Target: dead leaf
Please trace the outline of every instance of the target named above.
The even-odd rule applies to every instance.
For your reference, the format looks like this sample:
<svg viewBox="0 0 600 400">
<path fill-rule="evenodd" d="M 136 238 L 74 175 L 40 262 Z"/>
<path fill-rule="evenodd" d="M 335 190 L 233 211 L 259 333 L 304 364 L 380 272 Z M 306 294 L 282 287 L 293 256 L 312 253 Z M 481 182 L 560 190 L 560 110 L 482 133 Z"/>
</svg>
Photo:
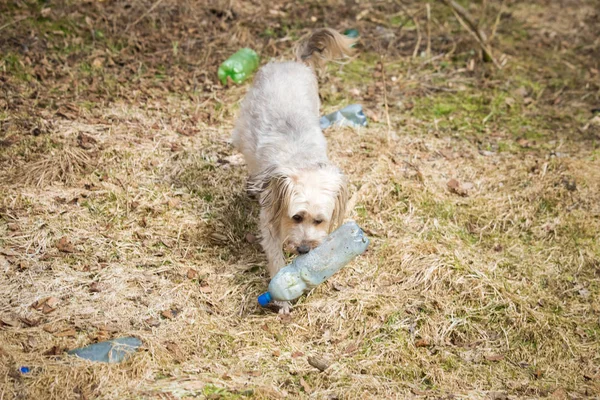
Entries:
<svg viewBox="0 0 600 400">
<path fill-rule="evenodd" d="M 551 399 L 560 400 L 566 400 L 568 397 L 568 395 L 565 389 L 560 387 L 559 387 L 552 393 L 550 397 Z"/>
<path fill-rule="evenodd" d="M 65 348 L 55 345 L 48 350 L 43 353 L 43 355 L 48 356 L 57 356 L 62 354 L 65 350 Z"/>
<path fill-rule="evenodd" d="M 61 337 L 75 337 L 76 335 L 76 330 L 72 328 L 69 329 L 54 333 L 54 336 Z"/>
<path fill-rule="evenodd" d="M 209 235 L 210 239 L 215 243 L 220 244 L 228 243 L 229 239 L 226 235 L 216 232 L 214 232 Z"/>
<path fill-rule="evenodd" d="M 456 190 L 460 187 L 460 183 L 455 179 L 452 179 L 447 182 L 447 186 L 451 191 L 455 191 Z"/>
<path fill-rule="evenodd" d="M 187 272 L 187 278 L 193 280 L 193 279 L 197 279 L 198 275 L 198 273 L 195 269 L 190 268 Z"/>
<path fill-rule="evenodd" d="M 92 335 L 91 338 L 98 342 L 102 342 L 107 340 L 110 339 L 110 333 L 104 330 L 98 330 L 93 337 Z"/>
<path fill-rule="evenodd" d="M 473 72 L 475 68 L 475 59 L 470 59 L 467 64 L 467 70 Z"/>
<path fill-rule="evenodd" d="M 426 339 L 419 339 L 415 341 L 415 346 L 419 348 L 420 347 L 429 347 L 430 345 L 429 341 Z"/>
<path fill-rule="evenodd" d="M 455 157 L 451 149 L 443 149 L 439 150 L 439 152 L 442 156 L 448 160 L 453 160 Z"/>
<path fill-rule="evenodd" d="M 102 288 L 99 282 L 92 282 L 89 287 L 89 291 L 92 293 L 98 293 L 102 291 Z"/>
<path fill-rule="evenodd" d="M 1 250 L 0 248 L 0 254 L 4 255 L 7 257 L 16 257 L 20 254 L 11 249 L 6 248 L 2 248 Z"/>
<path fill-rule="evenodd" d="M 515 102 L 515 100 L 514 99 L 510 97 L 506 97 L 505 99 L 505 103 L 508 107 L 512 107 Z"/>
<path fill-rule="evenodd" d="M 465 189 L 456 179 L 452 179 L 447 182 L 447 186 L 450 192 L 464 197 L 468 195 L 468 189 Z M 472 188 L 472 184 L 470 184 L 471 186 Z"/>
<path fill-rule="evenodd" d="M 58 305 L 59 301 L 59 299 L 55 297 L 48 297 L 45 302 L 47 306 L 54 308 Z"/>
<path fill-rule="evenodd" d="M 31 307 L 46 314 L 47 314 L 55 310 L 59 302 L 59 299 L 55 297 L 48 297 L 37 301 L 33 303 Z"/>
<path fill-rule="evenodd" d="M 66 236 L 62 236 L 57 243 L 56 247 L 57 247 L 59 251 L 66 253 L 72 253 L 76 250 L 75 249 L 73 245 L 68 239 Z"/>
<path fill-rule="evenodd" d="M 253 370 L 251 371 L 247 371 L 247 374 L 254 377 L 258 377 L 262 375 L 261 372 L 262 371 L 257 370 Z"/>
<path fill-rule="evenodd" d="M 256 236 L 251 233 L 247 233 L 245 236 L 246 243 L 247 242 L 251 244 L 255 242 L 256 242 Z"/>
<path fill-rule="evenodd" d="M 379 114 L 374 111 L 370 109 L 368 109 L 364 112 L 368 119 L 376 123 L 378 123 L 380 120 Z"/>
<path fill-rule="evenodd" d="M 101 57 L 97 57 L 99 58 L 95 58 L 92 62 L 92 66 L 95 68 L 100 68 L 103 66 L 105 59 Z"/>
<path fill-rule="evenodd" d="M 587 381 L 595 380 L 600 378 L 600 373 L 595 374 L 591 373 L 584 373 L 583 378 Z"/>
<path fill-rule="evenodd" d="M 332 284 L 332 288 L 335 290 L 340 292 L 345 290 L 348 288 L 344 286 L 337 283 L 338 282 L 333 282 Z"/>
<path fill-rule="evenodd" d="M 493 400 L 507 400 L 509 399 L 508 395 L 504 392 L 489 392 L 490 399 Z"/>
<path fill-rule="evenodd" d="M 200 289 L 201 292 L 204 293 L 211 293 L 213 291 L 211 287 L 209 286 L 201 286 Z"/>
<path fill-rule="evenodd" d="M 529 104 L 533 103 L 533 99 L 530 97 L 526 97 L 523 99 L 523 103 L 526 105 L 530 105 Z"/>
<path fill-rule="evenodd" d="M 537 368 L 533 371 L 533 375 L 536 379 L 540 379 L 543 375 L 543 373 L 540 368 Z"/>
<path fill-rule="evenodd" d="M 289 314 L 280 314 L 279 313 L 278 318 L 282 323 L 287 324 L 291 323 L 292 321 L 292 316 Z"/>
<path fill-rule="evenodd" d="M 172 320 L 173 319 L 180 313 L 180 311 L 176 309 L 172 309 L 170 310 L 166 310 L 161 313 L 161 314 L 164 318 Z"/>
<path fill-rule="evenodd" d="M 30 327 L 34 327 L 39 325 L 41 321 L 41 319 L 39 318 L 35 319 L 31 319 L 26 317 L 20 316 L 19 319 L 25 324 Z"/>
<path fill-rule="evenodd" d="M 357 351 L 359 347 L 356 343 L 351 343 L 351 344 L 347 346 L 344 352 L 347 354 L 351 354 Z"/>
<path fill-rule="evenodd" d="M 6 317 L 2 317 L 4 318 L 0 318 L 0 324 L 1 324 L 6 326 L 15 327 L 19 325 L 18 321 L 14 319 Z"/>
<path fill-rule="evenodd" d="M 491 361 L 500 361 L 504 359 L 504 355 L 498 354 L 491 354 L 485 356 L 486 360 Z"/>
<path fill-rule="evenodd" d="M 52 325 L 46 325 L 41 328 L 46 332 L 52 334 L 58 331 L 58 328 L 56 326 Z"/>
<path fill-rule="evenodd" d="M 517 144 L 518 144 L 523 148 L 529 148 L 531 147 L 530 143 L 527 139 L 523 138 L 519 138 L 518 140 L 517 138 Z"/>
<path fill-rule="evenodd" d="M 331 364 L 332 363 L 328 360 L 318 356 L 312 356 L 307 358 L 307 360 L 310 365 L 316 368 L 322 372 L 326 370 Z"/>
<path fill-rule="evenodd" d="M 300 357 L 304 355 L 305 354 L 299 351 L 297 351 L 291 354 L 292 359 L 293 358 L 297 358 Z"/>
<path fill-rule="evenodd" d="M 528 94 L 528 92 L 526 88 L 522 86 L 523 87 L 520 87 L 514 91 L 514 94 L 523 98 L 527 96 Z"/>
<path fill-rule="evenodd" d="M 94 145 L 98 142 L 94 138 L 81 132 L 78 134 L 77 141 L 79 146 L 84 149 L 88 150 L 94 147 Z"/>
<path fill-rule="evenodd" d="M 311 388 L 305 380 L 301 377 L 300 378 L 300 384 L 302 387 L 305 393 L 310 394 L 312 390 Z"/>
<path fill-rule="evenodd" d="M 181 200 L 178 198 L 171 198 L 173 199 L 169 199 L 168 204 L 170 209 L 171 208 L 176 208 L 181 204 Z"/>
<path fill-rule="evenodd" d="M 160 321 L 157 319 L 153 317 L 150 317 L 143 321 L 149 326 L 152 327 L 156 327 L 160 325 Z"/>
<path fill-rule="evenodd" d="M 179 361 L 184 359 L 184 355 L 180 348 L 176 343 L 172 342 L 167 342 L 166 345 L 166 349 L 173 354 L 174 358 Z"/>
</svg>

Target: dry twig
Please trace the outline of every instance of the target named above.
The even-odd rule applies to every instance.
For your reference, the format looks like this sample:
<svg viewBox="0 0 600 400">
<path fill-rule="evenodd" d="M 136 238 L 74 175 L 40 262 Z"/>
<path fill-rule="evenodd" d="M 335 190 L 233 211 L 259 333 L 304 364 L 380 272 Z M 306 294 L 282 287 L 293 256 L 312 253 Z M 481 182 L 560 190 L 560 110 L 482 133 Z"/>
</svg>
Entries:
<svg viewBox="0 0 600 400">
<path fill-rule="evenodd" d="M 466 10 L 460 5 L 453 0 L 440 0 L 442 3 L 451 8 L 454 14 L 461 25 L 476 39 L 485 55 L 491 60 L 498 69 L 502 69 L 500 65 L 494 57 L 490 47 L 487 45 L 487 38 L 484 32 L 479 29 L 477 24 Z"/>
</svg>

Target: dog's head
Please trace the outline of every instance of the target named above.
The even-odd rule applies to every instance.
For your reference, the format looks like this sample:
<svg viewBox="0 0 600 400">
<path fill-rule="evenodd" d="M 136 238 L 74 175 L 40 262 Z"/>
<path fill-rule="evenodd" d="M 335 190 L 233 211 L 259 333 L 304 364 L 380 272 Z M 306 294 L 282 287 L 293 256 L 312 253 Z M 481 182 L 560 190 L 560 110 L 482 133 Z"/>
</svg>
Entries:
<svg viewBox="0 0 600 400">
<path fill-rule="evenodd" d="M 314 168 L 292 171 L 275 171 L 266 182 L 261 198 L 261 204 L 270 222 L 270 228 L 274 234 L 281 238 L 286 251 L 297 254 L 304 254 L 320 244 L 331 231 L 342 223 L 345 215 L 348 193 L 346 179 L 339 169 L 331 165 L 321 164 Z"/>
</svg>

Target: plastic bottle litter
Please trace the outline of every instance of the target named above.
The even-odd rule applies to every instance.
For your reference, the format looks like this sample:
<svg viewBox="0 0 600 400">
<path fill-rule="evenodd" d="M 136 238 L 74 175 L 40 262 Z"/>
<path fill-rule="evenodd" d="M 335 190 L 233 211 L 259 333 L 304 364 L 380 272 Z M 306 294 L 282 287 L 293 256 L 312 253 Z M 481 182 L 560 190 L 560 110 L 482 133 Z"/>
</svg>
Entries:
<svg viewBox="0 0 600 400">
<path fill-rule="evenodd" d="M 124 337 L 97 343 L 80 348 L 74 349 L 67 352 L 68 354 L 75 355 L 81 358 L 97 362 L 118 363 L 127 358 L 130 354 L 134 352 L 142 345 L 142 341 L 140 339 L 133 337 Z"/>
<path fill-rule="evenodd" d="M 234 82 L 239 84 L 249 77 L 258 67 L 259 63 L 259 58 L 256 52 L 248 48 L 242 48 L 222 63 L 218 69 L 218 75 L 219 79 L 223 85 L 227 84 L 227 77 L 231 77 Z"/>
<path fill-rule="evenodd" d="M 356 29 L 348 29 L 344 31 L 344 35 L 345 35 L 351 38 L 358 38 L 359 36 L 359 31 Z"/>
<path fill-rule="evenodd" d="M 304 292 L 308 291 L 322 283 L 353 259 L 364 252 L 369 244 L 369 240 L 359 226 L 353 220 L 344 224 L 331 234 L 317 247 L 308 253 L 295 258 L 293 262 L 279 271 L 271 281 L 267 292 L 258 297 L 259 304 L 264 307 L 274 300 L 283 301 L 291 301 L 301 296 Z"/>
<path fill-rule="evenodd" d="M 344 31 L 344 35 L 354 39 L 357 39 L 359 36 L 359 31 L 356 29 L 348 29 Z M 355 44 L 353 44 L 349 47 L 355 47 Z"/>
<path fill-rule="evenodd" d="M 335 112 L 321 117 L 320 124 L 321 129 L 325 129 L 332 125 L 339 126 L 350 126 L 354 127 L 367 126 L 367 119 L 363 112 L 362 106 L 358 104 L 353 104 Z"/>
</svg>

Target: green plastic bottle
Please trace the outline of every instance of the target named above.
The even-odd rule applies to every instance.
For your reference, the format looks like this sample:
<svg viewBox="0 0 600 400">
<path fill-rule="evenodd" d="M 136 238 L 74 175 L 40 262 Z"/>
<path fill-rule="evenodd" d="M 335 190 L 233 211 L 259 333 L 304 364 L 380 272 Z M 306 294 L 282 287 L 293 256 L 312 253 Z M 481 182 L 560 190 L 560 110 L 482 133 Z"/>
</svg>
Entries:
<svg viewBox="0 0 600 400">
<path fill-rule="evenodd" d="M 359 37 L 359 33 L 357 29 L 348 29 L 344 31 L 344 35 L 345 35 L 351 38 L 357 38 Z"/>
<path fill-rule="evenodd" d="M 219 79 L 223 85 L 227 84 L 227 77 L 231 77 L 234 82 L 239 84 L 249 77 L 258 67 L 259 63 L 259 58 L 256 52 L 248 48 L 242 48 L 222 63 L 218 70 L 218 75 Z"/>
<path fill-rule="evenodd" d="M 359 38 L 359 31 L 356 29 L 348 29 L 344 31 L 344 35 L 345 35 L 348 37 L 355 39 Z M 352 44 L 351 47 L 354 48 L 356 44 Z"/>
</svg>

